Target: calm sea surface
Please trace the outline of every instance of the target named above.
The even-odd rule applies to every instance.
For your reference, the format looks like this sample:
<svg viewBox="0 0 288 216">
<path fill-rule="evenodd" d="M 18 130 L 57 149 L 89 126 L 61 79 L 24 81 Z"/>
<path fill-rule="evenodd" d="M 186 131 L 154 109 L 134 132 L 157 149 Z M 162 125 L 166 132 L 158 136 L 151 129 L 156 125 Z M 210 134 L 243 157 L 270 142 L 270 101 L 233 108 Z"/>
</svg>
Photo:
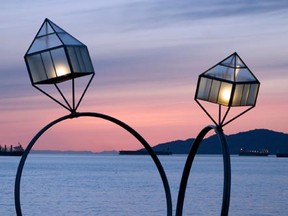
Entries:
<svg viewBox="0 0 288 216">
<path fill-rule="evenodd" d="M 165 194 L 160 176 L 152 160 L 147 156 L 99 155 L 55 154 L 30 154 L 26 161 L 21 181 L 21 200 L 22 212 L 24 216 L 53 215 L 53 216 L 74 215 L 135 216 L 135 215 L 160 216 L 166 216 L 166 203 Z M 288 158 L 264 157 L 245 157 L 231 156 L 232 180 L 230 206 L 230 215 L 269 216 L 288 215 Z M 220 215 L 222 198 L 223 168 L 221 156 L 197 156 L 193 165 L 186 193 L 183 215 Z M 0 157 L 0 216 L 15 216 L 14 199 L 14 184 L 16 172 L 20 157 Z M 171 189 L 173 204 L 173 211 L 175 212 L 179 184 L 186 156 L 174 156 L 160 156 L 159 158 L 166 172 Z"/>
</svg>

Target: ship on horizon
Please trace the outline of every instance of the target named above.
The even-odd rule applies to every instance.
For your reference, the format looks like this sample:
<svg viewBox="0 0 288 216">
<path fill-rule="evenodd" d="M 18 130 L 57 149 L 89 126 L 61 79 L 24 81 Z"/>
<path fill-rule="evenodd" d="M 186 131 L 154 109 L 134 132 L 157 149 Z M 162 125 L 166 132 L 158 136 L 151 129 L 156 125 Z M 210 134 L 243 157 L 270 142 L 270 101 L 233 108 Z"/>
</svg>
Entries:
<svg viewBox="0 0 288 216">
<path fill-rule="evenodd" d="M 20 145 L 19 141 L 17 146 L 12 146 L 11 144 L 11 146 L 7 148 L 6 144 L 3 148 L 0 144 L 0 156 L 22 156 L 22 155 L 24 151 L 24 150 L 21 144 Z"/>
<path fill-rule="evenodd" d="M 242 148 L 241 147 L 239 154 L 239 156 L 267 156 L 269 155 L 269 151 L 268 149 L 256 150 L 246 150 Z"/>
</svg>

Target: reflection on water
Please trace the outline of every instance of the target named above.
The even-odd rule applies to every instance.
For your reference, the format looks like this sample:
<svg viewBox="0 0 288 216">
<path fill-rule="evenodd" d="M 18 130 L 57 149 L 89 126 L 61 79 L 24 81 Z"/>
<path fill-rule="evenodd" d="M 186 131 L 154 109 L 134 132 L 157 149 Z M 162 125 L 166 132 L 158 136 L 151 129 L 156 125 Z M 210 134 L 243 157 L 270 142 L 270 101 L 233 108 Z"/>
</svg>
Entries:
<svg viewBox="0 0 288 216">
<path fill-rule="evenodd" d="M 26 161 L 21 182 L 21 203 L 23 215 L 106 215 L 110 216 L 145 215 L 153 216 L 166 215 L 166 201 L 161 179 L 154 164 L 149 156 L 98 155 L 36 154 L 31 154 Z M 287 187 L 288 181 L 288 158 L 264 157 L 245 157 L 231 156 L 232 176 L 230 215 L 288 215 L 287 203 L 288 191 Z M 183 215 L 220 215 L 222 198 L 223 168 L 221 156 L 197 156 L 193 165 L 188 184 L 184 206 Z M 0 157 L 0 177 L 1 181 L 0 202 L 0 215 L 15 216 L 14 201 L 14 184 L 16 171 L 20 158 L 16 157 Z M 185 161 L 186 155 L 160 156 L 160 160 L 163 165 L 167 175 L 171 189 L 174 213 L 176 205 L 178 189 Z"/>
</svg>

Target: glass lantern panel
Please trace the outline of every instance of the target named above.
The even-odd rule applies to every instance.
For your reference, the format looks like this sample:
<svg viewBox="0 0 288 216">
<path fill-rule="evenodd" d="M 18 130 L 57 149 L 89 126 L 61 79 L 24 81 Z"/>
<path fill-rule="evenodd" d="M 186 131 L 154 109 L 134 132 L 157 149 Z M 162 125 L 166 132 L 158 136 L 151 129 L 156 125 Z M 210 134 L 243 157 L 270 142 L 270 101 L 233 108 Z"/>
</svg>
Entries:
<svg viewBox="0 0 288 216">
<path fill-rule="evenodd" d="M 41 53 L 42 58 L 45 69 L 47 76 L 48 79 L 55 78 L 56 76 L 55 68 L 53 64 L 53 61 L 52 60 L 50 51 L 45 52 Z"/>
<path fill-rule="evenodd" d="M 249 95 L 247 101 L 247 105 L 254 106 L 256 102 L 256 99 L 258 94 L 259 84 L 251 84 L 250 89 Z"/>
<path fill-rule="evenodd" d="M 208 101 L 209 99 L 210 87 L 211 89 L 212 80 L 210 79 L 208 79 L 204 77 L 200 77 L 199 85 L 197 90 L 197 94 L 196 98 Z"/>
<path fill-rule="evenodd" d="M 69 45 L 83 45 L 82 43 L 67 33 L 65 32 L 63 33 L 58 33 L 58 35 L 62 41 L 64 43 L 62 44 Z"/>
<path fill-rule="evenodd" d="M 53 22 L 49 21 L 49 25 L 51 25 L 52 26 L 54 30 L 53 31 L 58 33 L 65 32 L 65 31 L 55 24 Z"/>
<path fill-rule="evenodd" d="M 85 66 L 85 70 L 86 68 L 85 72 L 94 72 L 93 66 L 92 63 L 88 50 L 86 46 L 84 48 L 84 46 L 80 48 L 80 50 L 83 62 Z"/>
<path fill-rule="evenodd" d="M 222 71 L 223 75 L 223 79 L 229 81 L 235 81 L 234 72 L 235 74 L 235 70 L 236 69 L 227 67 L 224 69 L 223 67 L 223 73 Z"/>
<path fill-rule="evenodd" d="M 50 35 L 45 36 L 37 38 L 36 38 L 29 50 L 27 54 L 28 54 L 40 51 L 45 50 L 62 45 L 61 41 L 59 39 L 56 34 L 52 34 Z"/>
<path fill-rule="evenodd" d="M 235 71 L 235 76 L 236 80 L 234 81 L 241 82 L 249 81 L 253 81 L 257 80 L 255 78 L 250 71 L 246 68 L 239 68 L 238 70 L 238 67 Z"/>
<path fill-rule="evenodd" d="M 86 46 L 76 46 L 72 47 L 67 47 L 68 53 L 72 67 L 74 72 L 81 73 L 94 72 L 93 66 L 91 60 Z"/>
<path fill-rule="evenodd" d="M 210 91 L 209 100 L 210 102 L 217 103 L 219 91 L 221 83 L 221 82 L 216 80 L 212 80 L 212 83 Z"/>
<path fill-rule="evenodd" d="M 56 76 L 59 77 L 67 75 L 71 73 L 64 48 L 61 48 L 57 49 L 51 50 L 52 60 L 53 58 L 54 65 L 56 72 Z"/>
<path fill-rule="evenodd" d="M 87 56 L 83 56 L 83 54 L 82 56 L 83 52 L 81 52 L 81 50 L 87 48 L 85 47 L 78 47 L 75 49 L 77 57 L 79 61 L 79 63 L 81 70 L 80 72 L 87 72 L 87 71 L 84 58 L 87 58 Z M 90 58 L 89 55 L 88 58 Z"/>
<path fill-rule="evenodd" d="M 82 47 L 78 47 L 76 48 L 75 46 L 75 52 L 79 63 L 80 69 L 79 73 L 80 72 L 86 72 L 86 69 L 85 64 L 83 59 L 84 57 L 82 55 L 81 51 Z"/>
<path fill-rule="evenodd" d="M 245 84 L 243 89 L 241 102 L 240 104 L 241 106 L 245 106 L 247 105 L 247 101 L 249 94 L 250 90 L 250 86 L 252 85 L 249 84 Z"/>
<path fill-rule="evenodd" d="M 28 62 L 29 72 L 32 79 L 32 82 L 33 84 L 47 79 L 44 66 L 42 63 L 41 55 L 39 54 L 35 54 L 37 55 L 26 56 L 27 64 Z"/>
<path fill-rule="evenodd" d="M 75 47 L 75 53 L 77 57 L 79 63 L 80 71 L 78 72 L 85 72 L 86 70 L 85 65 L 83 59 L 82 53 L 81 52 L 81 48 L 79 47 Z"/>
<path fill-rule="evenodd" d="M 49 22 L 45 22 L 37 35 L 37 37 L 42 36 L 49 34 L 55 33 L 54 32 L 54 31 L 48 23 Z"/>
<path fill-rule="evenodd" d="M 73 72 L 79 72 L 81 71 L 78 59 L 75 51 L 75 47 L 67 47 L 68 57 L 69 55 L 70 63 L 71 63 Z"/>
<path fill-rule="evenodd" d="M 226 66 L 227 67 L 235 67 L 235 59 L 236 61 L 235 55 L 231 55 L 230 57 L 220 63 L 221 64 Z"/>
<path fill-rule="evenodd" d="M 228 106 L 231 98 L 232 97 L 231 92 L 232 94 L 232 85 L 231 83 L 221 82 L 221 85 L 218 91 L 217 99 L 217 103 L 223 105 Z"/>
<path fill-rule="evenodd" d="M 205 73 L 205 75 L 207 75 L 214 78 L 218 78 L 220 79 L 234 81 L 234 69 L 229 67 L 226 67 L 222 65 L 218 65 L 216 66 Z"/>
<path fill-rule="evenodd" d="M 236 57 L 236 65 L 234 66 L 239 67 L 247 67 L 242 60 L 238 57 Z"/>
<path fill-rule="evenodd" d="M 237 54 L 233 53 L 235 54 L 232 55 L 228 58 L 220 63 L 220 64 L 225 65 L 225 66 L 234 68 L 237 67 L 246 67 L 246 65 L 244 63 Z"/>
<path fill-rule="evenodd" d="M 242 97 L 243 90 L 244 86 L 243 84 L 238 84 L 240 85 L 236 85 L 234 92 L 232 104 L 232 106 L 240 106 Z"/>
</svg>

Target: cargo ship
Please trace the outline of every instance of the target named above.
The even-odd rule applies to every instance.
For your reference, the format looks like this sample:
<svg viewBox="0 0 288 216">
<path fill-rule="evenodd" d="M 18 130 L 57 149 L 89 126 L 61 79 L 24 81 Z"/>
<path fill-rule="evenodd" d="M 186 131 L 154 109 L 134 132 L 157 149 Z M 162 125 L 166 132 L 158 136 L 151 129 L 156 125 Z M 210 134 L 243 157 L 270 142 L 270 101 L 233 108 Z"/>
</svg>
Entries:
<svg viewBox="0 0 288 216">
<path fill-rule="evenodd" d="M 246 150 L 242 148 L 241 147 L 239 154 L 239 156 L 267 156 L 269 155 L 269 151 L 268 149 L 256 150 Z"/>
<path fill-rule="evenodd" d="M 22 156 L 22 155 L 24 151 L 24 150 L 20 143 L 19 142 L 17 146 L 12 146 L 11 144 L 11 146 L 7 148 L 6 144 L 3 148 L 0 144 L 0 156 Z"/>
</svg>

